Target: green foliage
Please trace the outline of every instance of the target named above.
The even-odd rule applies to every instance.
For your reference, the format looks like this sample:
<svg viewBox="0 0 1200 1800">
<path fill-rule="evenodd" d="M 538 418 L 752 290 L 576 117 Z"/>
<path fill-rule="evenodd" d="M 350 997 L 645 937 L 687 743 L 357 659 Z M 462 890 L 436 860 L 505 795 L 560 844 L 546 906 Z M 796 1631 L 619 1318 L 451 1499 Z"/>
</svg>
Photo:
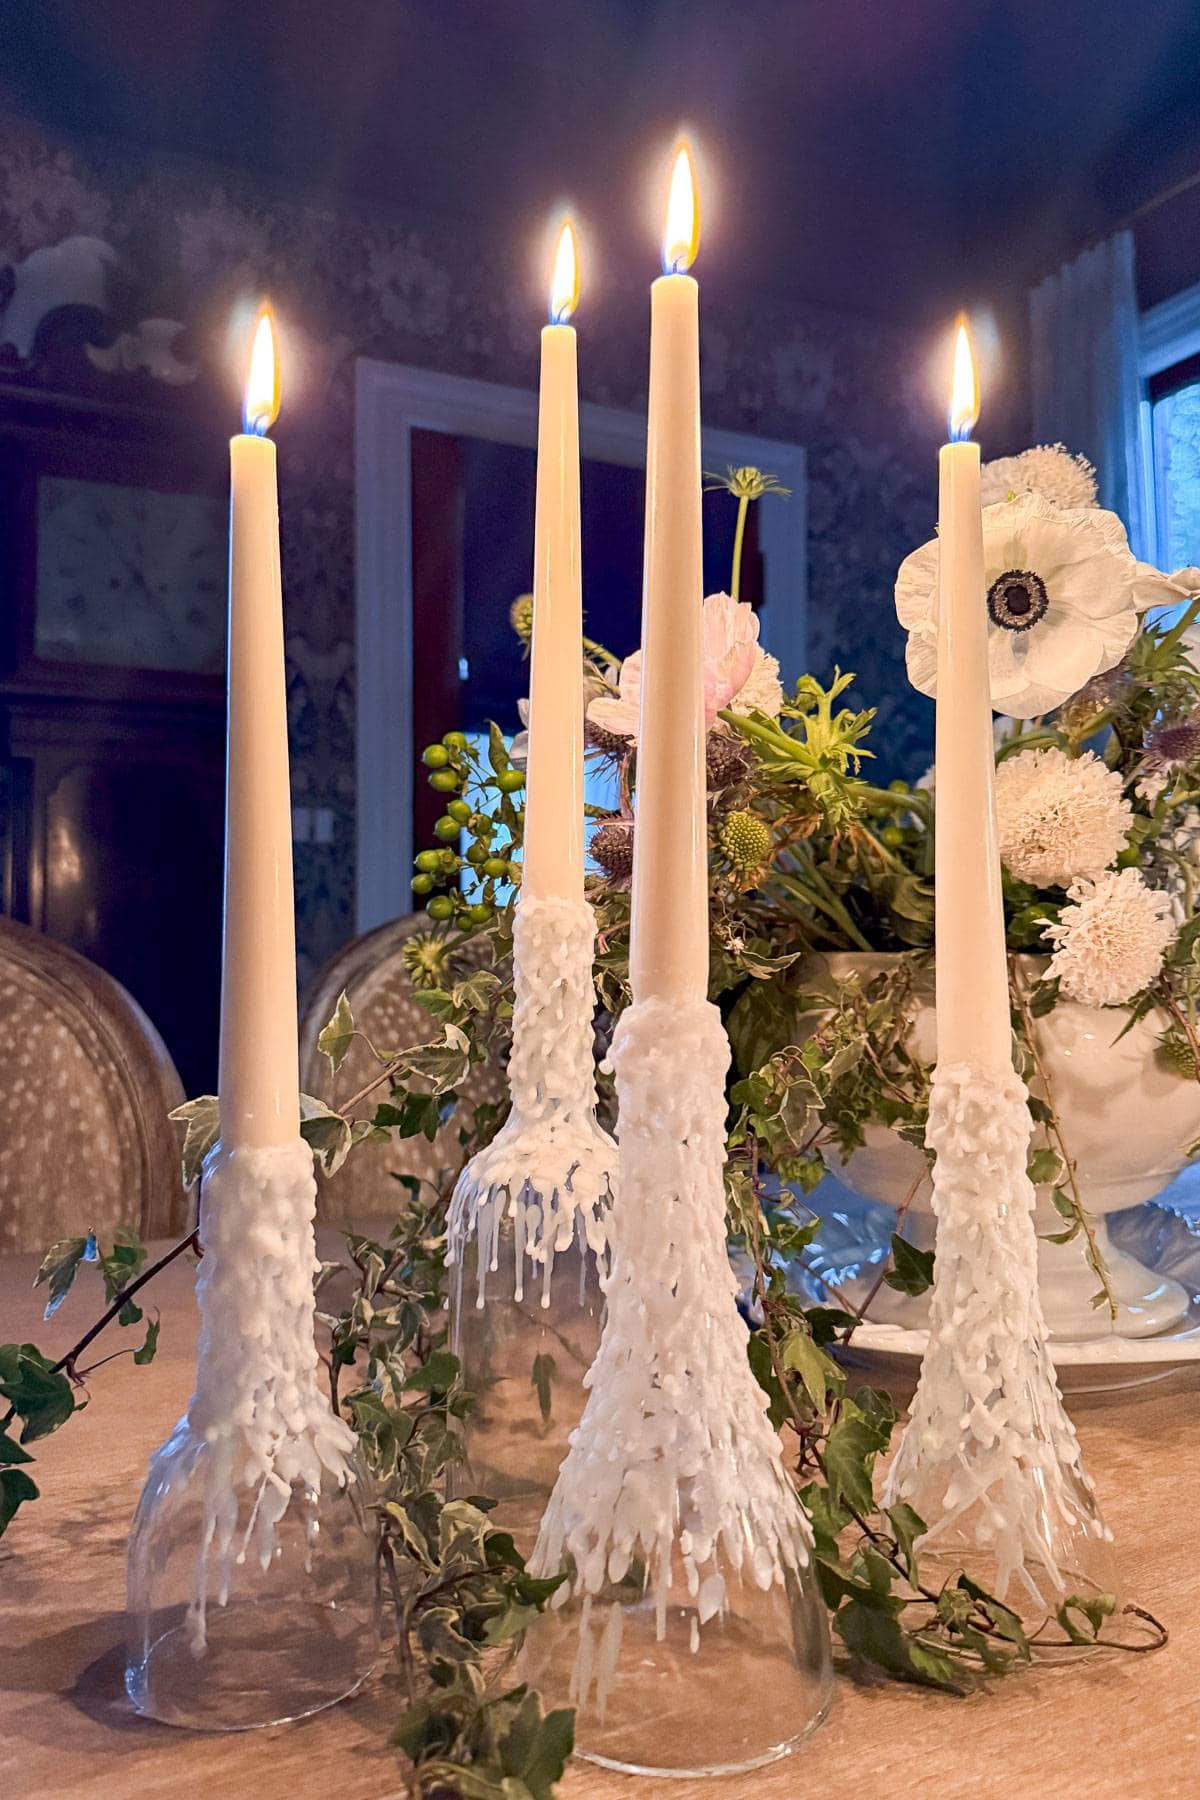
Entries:
<svg viewBox="0 0 1200 1800">
<path fill-rule="evenodd" d="M 522 1686 L 491 1697 L 477 1666 L 467 1664 L 456 1667 L 451 1678 L 432 1695 L 413 1702 L 396 1728 L 392 1739 L 414 1765 L 413 1794 L 427 1800 L 552 1800 L 573 1746 L 573 1716 L 568 1710 L 545 1713 L 537 1695 Z"/>
</svg>

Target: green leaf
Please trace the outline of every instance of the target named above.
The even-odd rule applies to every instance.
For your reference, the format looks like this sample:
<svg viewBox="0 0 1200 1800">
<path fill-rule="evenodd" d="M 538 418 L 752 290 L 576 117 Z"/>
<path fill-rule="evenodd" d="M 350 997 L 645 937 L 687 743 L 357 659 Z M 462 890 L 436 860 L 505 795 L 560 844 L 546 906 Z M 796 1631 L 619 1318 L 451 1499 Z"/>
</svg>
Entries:
<svg viewBox="0 0 1200 1800">
<path fill-rule="evenodd" d="M 934 1251 L 918 1249 L 899 1234 L 893 1233 L 891 1239 L 892 1268 L 884 1276 L 885 1283 L 896 1291 L 914 1296 L 924 1293 L 933 1283 Z"/>
<path fill-rule="evenodd" d="M 867 1600 L 852 1598 L 839 1609 L 834 1620 L 835 1628 L 853 1654 L 892 1673 L 933 1686 L 954 1689 L 959 1685 L 951 1659 L 943 1652 L 916 1642 L 906 1634 L 891 1612 Z"/>
<path fill-rule="evenodd" d="M 333 1073 L 336 1074 L 352 1044 L 357 1029 L 345 989 L 339 995 L 333 1014 L 317 1037 L 317 1050 L 328 1058 Z"/>
<path fill-rule="evenodd" d="M 863 1418 L 843 1415 L 836 1423 L 828 1436 L 822 1458 L 828 1487 L 835 1502 L 843 1502 L 851 1510 L 861 1515 L 870 1514 L 874 1504 L 872 1477 L 874 1459 L 879 1447 L 877 1431 Z"/>
<path fill-rule="evenodd" d="M 814 1409 L 819 1413 L 824 1412 L 828 1390 L 839 1391 L 846 1381 L 842 1372 L 824 1350 L 818 1347 L 806 1330 L 798 1327 L 787 1334 L 781 1343 L 778 1354 L 782 1368 L 798 1373 Z"/>
<path fill-rule="evenodd" d="M 1057 1607 L 1055 1617 L 1072 1644 L 1083 1646 L 1096 1642 L 1104 1622 L 1116 1609 L 1116 1597 L 1110 1593 L 1085 1596 L 1071 1594 Z"/>
<path fill-rule="evenodd" d="M 157 1318 L 147 1322 L 146 1334 L 142 1344 L 138 1349 L 134 1351 L 132 1360 L 136 1365 L 143 1366 L 153 1361 L 156 1353 L 160 1328 L 160 1322 Z"/>
<path fill-rule="evenodd" d="M 420 1760 L 420 1751 L 424 1748 L 435 1709 L 432 1700 L 422 1699 L 413 1703 L 402 1715 L 391 1735 L 391 1743 L 402 1750 L 409 1760 L 415 1763 Z"/>
<path fill-rule="evenodd" d="M 901 1502 L 886 1510 L 886 1515 L 891 1525 L 899 1556 L 910 1576 L 915 1576 L 916 1570 L 914 1547 L 917 1540 L 925 1534 L 926 1523 L 908 1503 Z"/>
<path fill-rule="evenodd" d="M 43 1316 L 47 1320 L 53 1316 L 72 1287 L 76 1274 L 92 1240 L 87 1235 L 57 1241 L 46 1251 L 36 1275 L 34 1285 L 48 1284 L 49 1293 Z"/>
<path fill-rule="evenodd" d="M 2 1535 L 20 1506 L 25 1502 L 39 1497 L 39 1489 L 32 1479 L 21 1469 L 3 1466 L 0 1470 L 0 1535 Z"/>
<path fill-rule="evenodd" d="M 0 1346 L 0 1394 L 10 1402 L 23 1422 L 20 1442 L 25 1444 L 50 1434 L 68 1419 L 75 1409 L 74 1393 L 70 1382 L 63 1372 L 55 1370 L 48 1360 L 32 1344 Z"/>
<path fill-rule="evenodd" d="M 566 1708 L 548 1713 L 542 1720 L 529 1755 L 519 1772 L 533 1800 L 553 1800 L 554 1786 L 562 1777 L 574 1744 L 574 1713 Z"/>
<path fill-rule="evenodd" d="M 327 1175 L 334 1175 L 343 1164 L 353 1145 L 353 1138 L 350 1123 L 339 1114 L 330 1110 L 324 1103 L 308 1095 L 300 1094 L 301 1135 L 309 1145 L 318 1164 Z"/>
<path fill-rule="evenodd" d="M 1061 1157 L 1052 1148 L 1044 1147 L 1034 1151 L 1028 1160 L 1027 1171 L 1030 1181 L 1036 1186 L 1052 1186 L 1058 1184 L 1066 1173 Z"/>
<path fill-rule="evenodd" d="M 405 1383 L 407 1391 L 424 1392 L 443 1395 L 449 1392 L 459 1378 L 460 1368 L 458 1359 L 448 1351 L 440 1349 L 434 1351 L 422 1366 L 416 1369 Z"/>
<path fill-rule="evenodd" d="M 373 1121 L 374 1126 L 384 1129 L 394 1129 L 402 1139 L 422 1134 L 430 1141 L 434 1139 L 443 1121 L 442 1110 L 436 1095 L 414 1092 L 403 1092 L 398 1105 L 394 1101 L 378 1104 Z"/>
<path fill-rule="evenodd" d="M 444 1037 L 440 1042 L 419 1046 L 405 1053 L 404 1062 L 412 1072 L 430 1081 L 434 1094 L 441 1094 L 459 1085 L 470 1068 L 470 1044 L 462 1029 L 449 1021 L 444 1028 Z"/>
<path fill-rule="evenodd" d="M 556 1372 L 556 1366 L 554 1358 L 548 1354 L 540 1353 L 534 1357 L 530 1382 L 536 1389 L 540 1413 L 543 1424 L 548 1424 L 552 1416 L 552 1388 Z"/>
<path fill-rule="evenodd" d="M 4 1431 L 0 1429 L 0 1466 L 9 1466 L 17 1464 L 26 1464 L 33 1460 L 20 1446 L 17 1442 Z"/>
<path fill-rule="evenodd" d="M 199 1178 L 204 1159 L 217 1140 L 219 1133 L 219 1110 L 217 1096 L 206 1095 L 186 1102 L 168 1115 L 171 1120 L 185 1123 L 186 1127 L 181 1151 L 183 1186 L 189 1191 Z"/>
</svg>

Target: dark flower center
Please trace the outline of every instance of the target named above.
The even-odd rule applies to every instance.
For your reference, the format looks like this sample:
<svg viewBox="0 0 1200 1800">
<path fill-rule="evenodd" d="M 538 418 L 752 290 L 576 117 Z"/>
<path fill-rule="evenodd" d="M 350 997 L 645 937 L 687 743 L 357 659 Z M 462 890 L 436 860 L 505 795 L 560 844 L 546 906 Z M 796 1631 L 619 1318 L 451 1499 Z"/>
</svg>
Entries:
<svg viewBox="0 0 1200 1800">
<path fill-rule="evenodd" d="M 1017 632 L 1028 631 L 1044 617 L 1049 603 L 1046 587 L 1040 576 L 1030 570 L 1007 570 L 992 583 L 988 591 L 987 601 L 989 616 L 996 625 Z"/>
</svg>

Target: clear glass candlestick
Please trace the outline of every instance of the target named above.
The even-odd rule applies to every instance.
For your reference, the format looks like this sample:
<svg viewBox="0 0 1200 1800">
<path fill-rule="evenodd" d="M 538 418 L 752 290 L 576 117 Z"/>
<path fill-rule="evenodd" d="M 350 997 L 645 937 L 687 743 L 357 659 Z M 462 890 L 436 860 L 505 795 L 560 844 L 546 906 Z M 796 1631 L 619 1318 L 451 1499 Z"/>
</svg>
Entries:
<svg viewBox="0 0 1200 1800">
<path fill-rule="evenodd" d="M 812 1563 L 812 1538 L 751 1368 L 726 1245 L 724 1184 L 727 1039 L 716 1008 L 701 1000 L 673 1002 L 655 998 L 635 1002 L 619 1020 L 612 1055 L 620 1107 L 619 1201 L 614 1211 L 606 1320 L 585 1410 L 556 1482 L 529 1567 L 540 1577 L 566 1570 L 567 1580 L 525 1637 L 516 1670 L 552 1703 L 576 1708 L 576 1754 L 618 1770 L 676 1776 L 718 1775 L 750 1770 L 788 1754 L 822 1718 L 832 1695 L 827 1623 Z"/>
<path fill-rule="evenodd" d="M 152 1459 L 128 1546 L 128 1692 L 138 1711 L 167 1723 L 203 1730 L 243 1730 L 303 1717 L 342 1698 L 361 1684 L 378 1658 L 376 1543 L 370 1491 L 353 1432 L 322 1391 L 314 1332 L 315 1188 L 311 1151 L 300 1138 L 272 1148 L 214 1148 L 204 1164 L 200 1205 L 201 1263 L 196 1287 L 200 1319 L 195 1390 L 184 1418 Z"/>
<path fill-rule="evenodd" d="M 451 1348 L 462 1364 L 463 1380 L 472 1397 L 472 1407 L 462 1429 L 463 1460 L 451 1469 L 452 1490 L 457 1495 L 484 1494 L 497 1503 L 489 1518 L 494 1528 L 510 1532 L 523 1555 L 530 1554 L 571 1433 L 582 1415 L 586 1396 L 584 1380 L 599 1347 L 604 1308 L 600 1263 L 580 1230 L 567 1249 L 556 1254 L 549 1283 L 541 1266 L 526 1262 L 523 1281 L 516 1276 L 515 1227 L 510 1217 L 500 1227 L 495 1271 L 480 1268 L 481 1243 L 474 1236 L 466 1243 L 453 1275 Z M 488 1295 L 483 1306 L 476 1304 L 481 1285 Z"/>
<path fill-rule="evenodd" d="M 243 1730 L 298 1720 L 353 1693 L 369 1675 L 379 1656 L 375 1545 L 365 1470 L 356 1466 L 353 1480 L 341 1487 L 325 1483 L 316 1492 L 299 1476 L 269 1496 L 270 1512 L 283 1508 L 266 1542 L 257 1527 L 263 1515 L 261 1496 L 243 1488 L 237 1503 L 232 1539 L 238 1547 L 227 1589 L 219 1584 L 198 1601 L 195 1573 L 206 1542 L 206 1502 L 200 1470 L 207 1445 L 185 1417 L 154 1456 L 133 1526 L 129 1550 L 127 1691 L 138 1712 L 168 1724 L 202 1730 Z"/>
<path fill-rule="evenodd" d="M 885 1504 L 910 1503 L 928 1528 L 917 1547 L 923 1576 L 963 1571 L 1036 1628 L 1067 1600 L 1116 1592 L 1112 1537 L 1101 1516 L 1049 1357 L 1039 1291 L 1033 1189 L 1026 1170 L 1032 1123 L 1024 1084 L 1015 1072 L 959 1064 L 934 1070 L 926 1141 L 934 1152 L 933 1205 L 938 1222 L 929 1338 L 909 1419 L 888 1477 Z"/>
<path fill-rule="evenodd" d="M 514 1019 L 508 1075 L 513 1107 L 499 1134 L 466 1164 L 455 1190 L 448 1220 L 448 1262 L 451 1272 L 451 1343 L 474 1403 L 463 1430 L 465 1461 L 450 1473 L 454 1492 L 485 1494 L 499 1501 L 492 1524 L 511 1533 L 523 1554 L 530 1551 L 571 1432 L 583 1412 L 585 1376 L 599 1344 L 617 1146 L 597 1122 L 592 969 L 595 922 L 587 903 L 522 895 L 514 920 Z"/>
</svg>

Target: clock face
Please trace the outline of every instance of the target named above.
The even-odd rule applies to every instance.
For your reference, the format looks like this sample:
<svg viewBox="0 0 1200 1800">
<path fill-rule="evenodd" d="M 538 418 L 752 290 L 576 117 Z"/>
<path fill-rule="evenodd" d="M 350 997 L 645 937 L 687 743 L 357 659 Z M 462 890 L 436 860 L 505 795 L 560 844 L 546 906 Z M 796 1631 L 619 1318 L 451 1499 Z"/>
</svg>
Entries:
<svg viewBox="0 0 1200 1800">
<path fill-rule="evenodd" d="M 216 497 L 45 475 L 38 480 L 35 655 L 47 660 L 219 675 L 224 661 L 228 517 Z"/>
</svg>

